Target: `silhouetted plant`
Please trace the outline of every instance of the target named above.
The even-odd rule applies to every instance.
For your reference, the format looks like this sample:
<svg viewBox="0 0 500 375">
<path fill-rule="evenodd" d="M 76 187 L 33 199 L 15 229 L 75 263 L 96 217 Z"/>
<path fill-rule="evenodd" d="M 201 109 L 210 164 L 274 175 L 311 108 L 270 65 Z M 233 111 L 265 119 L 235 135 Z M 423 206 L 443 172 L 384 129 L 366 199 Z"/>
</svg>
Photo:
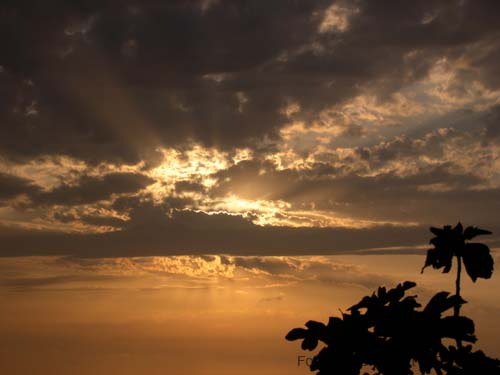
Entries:
<svg viewBox="0 0 500 375">
<path fill-rule="evenodd" d="M 462 261 L 463 262 L 467 273 L 474 282 L 479 278 L 489 279 L 493 271 L 493 259 L 490 254 L 490 250 L 487 245 L 480 243 L 467 243 L 466 241 L 470 240 L 479 235 L 491 234 L 491 232 L 486 230 L 474 227 L 468 227 L 464 230 L 460 222 L 453 228 L 448 225 L 443 227 L 442 229 L 431 227 L 430 231 L 436 236 L 429 241 L 435 247 L 428 250 L 426 260 L 422 272 L 426 267 L 431 266 L 436 269 L 443 269 L 443 273 L 447 273 L 451 270 L 453 257 L 457 258 L 456 295 L 460 297 Z M 459 315 L 461 305 L 457 304 L 454 309 L 455 315 Z"/>
<path fill-rule="evenodd" d="M 318 375 L 334 374 L 345 375 L 359 375 L 365 365 L 373 368 L 375 374 L 396 375 L 413 374 L 412 364 L 418 365 L 421 373 L 426 374 L 434 370 L 436 374 L 459 375 L 500 375 L 500 361 L 488 357 L 481 351 L 472 351 L 472 345 L 462 346 L 462 342 L 472 343 L 476 341 L 473 321 L 456 313 L 464 302 L 458 291 L 454 296 L 447 292 L 440 292 L 433 296 L 423 310 L 414 295 L 406 295 L 407 291 L 417 284 L 407 281 L 387 291 L 385 287 L 379 287 L 376 293 L 365 297 L 357 304 L 352 306 L 340 317 L 331 317 L 327 325 L 312 320 L 306 323 L 306 328 L 295 328 L 287 334 L 286 339 L 291 341 L 301 339 L 303 350 L 315 350 L 320 341 L 325 345 L 313 359 L 310 367 L 311 371 L 319 370 Z M 431 265 L 437 268 L 445 267 L 445 272 L 451 270 L 451 257 L 463 258 L 468 274 L 473 278 L 491 276 L 489 248 L 486 255 L 482 244 L 465 244 L 465 241 L 479 234 L 486 234 L 490 232 L 471 227 L 463 231 L 460 224 L 454 228 L 430 229 L 437 236 L 430 241 L 436 248 L 429 250 L 425 267 Z M 443 339 L 455 339 L 458 347 L 444 345 Z M 479 260 L 471 260 L 475 254 L 465 254 L 475 249 L 479 249 Z M 448 317 L 442 314 L 455 307 L 455 313 Z"/>
</svg>

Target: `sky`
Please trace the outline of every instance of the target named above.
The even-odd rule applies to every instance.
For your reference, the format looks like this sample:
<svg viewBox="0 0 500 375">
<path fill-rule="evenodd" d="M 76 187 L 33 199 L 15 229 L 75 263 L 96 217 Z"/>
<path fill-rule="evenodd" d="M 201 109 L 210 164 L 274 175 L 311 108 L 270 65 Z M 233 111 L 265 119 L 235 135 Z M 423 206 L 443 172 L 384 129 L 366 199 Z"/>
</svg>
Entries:
<svg viewBox="0 0 500 375">
<path fill-rule="evenodd" d="M 418 301 L 424 306 L 437 291 L 453 291 L 455 277 L 430 270 L 420 275 L 423 256 L 406 254 L 378 255 L 291 256 L 193 256 L 94 258 L 48 256 L 0 258 L 0 373 L 17 375 L 96 375 L 118 374 L 129 375 L 193 375 L 254 375 L 305 375 L 311 373 L 304 363 L 298 364 L 299 355 L 309 358 L 318 352 L 301 351 L 299 342 L 287 342 L 284 337 L 292 328 L 302 327 L 309 319 L 327 323 L 329 316 L 338 316 L 382 284 L 392 288 L 405 280 L 416 281 L 417 287 L 409 293 L 418 295 Z M 478 338 L 477 347 L 493 357 L 500 357 L 498 317 L 500 313 L 500 278 L 494 274 L 491 280 L 479 280 L 474 284 L 465 276 L 462 285 L 462 297 L 469 302 L 462 307 L 462 314 L 474 319 Z M 498 265 L 500 257 L 497 252 L 495 259 Z"/>
<path fill-rule="evenodd" d="M 74 360 L 81 373 L 108 373 L 120 367 L 124 373 L 141 373 L 129 362 L 130 347 L 106 352 L 114 343 L 137 338 L 136 350 L 147 373 L 165 373 L 165 357 L 150 348 L 168 328 L 187 325 L 187 331 L 170 333 L 166 337 L 187 343 L 176 348 L 183 353 L 199 349 L 190 339 L 198 333 L 208 347 L 222 351 L 232 328 L 208 329 L 210 319 L 235 323 L 237 335 L 248 335 L 242 350 L 215 369 L 214 356 L 207 354 L 202 365 L 184 371 L 191 374 L 234 372 L 235 366 L 244 362 L 240 354 L 263 345 L 262 371 L 292 373 L 283 366 L 295 352 L 282 339 L 288 327 L 306 322 L 309 302 L 318 312 L 347 307 L 381 283 L 395 284 L 407 276 L 418 280 L 430 236 L 429 227 L 461 222 L 493 231 L 484 240 L 496 255 L 500 240 L 500 3 L 492 0 L 363 1 L 287 0 L 260 1 L 228 0 L 110 0 L 46 1 L 4 0 L 0 5 L 0 267 L 3 329 L 13 344 L 0 350 L 4 358 L 21 358 L 44 342 L 78 338 L 72 346 L 47 345 L 39 373 L 66 373 Z M 484 280 L 471 295 L 480 305 L 474 312 L 483 318 L 500 307 L 482 297 Z M 36 373 L 29 362 L 7 360 L 9 373 Z M 49 366 L 57 350 L 68 351 L 58 370 Z M 452 288 L 451 280 L 442 275 L 435 287 Z M 339 293 L 337 303 L 327 302 L 329 293 Z M 500 291 L 498 281 L 493 278 L 490 291 Z M 101 326 L 104 338 L 91 335 Z M 423 276 L 435 280 L 431 269 Z M 90 357 L 98 362 L 84 367 Z M 161 306 L 166 311 L 155 318 Z"/>
</svg>

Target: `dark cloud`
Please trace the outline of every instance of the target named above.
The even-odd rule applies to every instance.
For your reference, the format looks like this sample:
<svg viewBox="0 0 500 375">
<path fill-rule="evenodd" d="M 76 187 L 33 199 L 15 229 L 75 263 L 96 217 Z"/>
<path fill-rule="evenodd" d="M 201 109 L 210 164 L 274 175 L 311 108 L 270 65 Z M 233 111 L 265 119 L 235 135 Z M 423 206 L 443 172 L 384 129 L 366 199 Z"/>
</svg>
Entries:
<svg viewBox="0 0 500 375">
<path fill-rule="evenodd" d="M 94 215 L 83 215 L 78 219 L 84 223 L 100 227 L 100 226 L 115 227 L 119 228 L 123 226 L 124 224 L 124 220 L 114 217 L 106 217 Z"/>
<path fill-rule="evenodd" d="M 141 174 L 129 173 L 110 173 L 103 176 L 94 177 L 94 176 L 82 176 L 75 185 L 71 185 L 63 184 L 47 192 L 40 192 L 32 197 L 34 205 L 63 205 L 67 206 L 93 203 L 108 199 L 114 194 L 134 193 L 155 182 L 150 178 Z"/>
<path fill-rule="evenodd" d="M 496 140 L 500 137 L 500 106 L 496 106 L 489 111 L 483 116 L 483 121 L 486 125 L 486 135 L 485 142 Z"/>
<path fill-rule="evenodd" d="M 0 202 L 8 199 L 13 198 L 19 195 L 24 194 L 30 195 L 39 192 L 40 188 L 31 181 L 27 179 L 22 178 L 12 175 L 0 172 Z"/>
<path fill-rule="evenodd" d="M 259 302 L 263 303 L 267 303 L 278 302 L 284 300 L 285 297 L 282 295 L 277 295 L 279 296 L 269 297 L 265 297 L 260 299 Z"/>
<path fill-rule="evenodd" d="M 201 184 L 194 181 L 184 180 L 175 183 L 175 190 L 178 192 L 203 192 L 205 191 L 205 187 Z"/>
<path fill-rule="evenodd" d="M 310 15 L 326 6 L 324 1 L 302 2 L 282 0 L 267 4 L 247 1 L 218 2 L 204 11 L 199 2 L 178 1 L 163 3 L 154 0 L 139 3 L 81 2 L 77 4 L 7 3 L 2 6 L 4 52 L 6 56 L 2 77 L 9 82 L 10 100 L 2 112 L 2 136 L 1 150 L 10 156 L 27 157 L 49 152 L 74 155 L 91 161 L 108 160 L 136 161 L 147 156 L 159 144 L 175 145 L 192 139 L 208 144 L 230 147 L 271 132 L 281 123 L 278 110 L 283 98 L 275 88 L 250 87 L 248 79 L 230 84 L 221 84 L 203 77 L 208 74 L 232 74 L 255 69 L 287 48 L 299 47 L 314 33 L 318 20 Z M 28 115 L 31 103 L 38 109 L 36 114 Z"/>
<path fill-rule="evenodd" d="M 23 290 L 28 289 L 44 287 L 56 285 L 61 285 L 73 282 L 97 282 L 119 280 L 124 278 L 122 277 L 117 277 L 109 275 L 91 275 L 65 275 L 41 277 L 18 277 L 4 278 L 0 279 L 0 287 L 4 287 Z"/>
<path fill-rule="evenodd" d="M 251 255 L 317 254 L 330 254 L 348 252 L 374 247 L 405 246 L 419 244 L 427 238 L 426 227 L 410 227 L 381 226 L 367 229 L 264 227 L 253 224 L 247 219 L 237 216 L 222 214 L 209 214 L 186 211 L 176 211 L 169 217 L 163 207 L 142 203 L 130 213 L 131 220 L 120 231 L 100 234 L 72 234 L 23 231 L 0 233 L 2 245 L 1 256 L 28 255 L 74 255 L 86 257 L 133 256 L 195 254 L 212 254 L 217 253 Z"/>
<path fill-rule="evenodd" d="M 443 57 L 453 60 L 464 57 L 473 61 L 475 77 L 495 88 L 498 24 L 498 4 L 490 1 L 416 1 L 406 5 L 398 1 L 337 3 L 351 9 L 345 30 L 317 33 L 331 1 L 317 0 L 304 2 L 285 0 L 269 2 L 239 1 L 217 1 L 208 6 L 202 1 L 164 1 L 150 0 L 140 2 L 88 1 L 70 2 L 4 2 L 1 7 L 2 85 L 0 152 L 10 158 L 29 158 L 44 154 L 67 154 L 93 162 L 105 160 L 133 162 L 143 159 L 152 160 L 158 157 L 154 150 L 159 145 L 177 146 L 193 141 L 228 149 L 238 146 L 258 147 L 255 141 L 267 136 L 272 139 L 287 120 L 279 111 L 289 98 L 297 100 L 302 108 L 301 116 L 314 116 L 317 110 L 340 102 L 359 92 L 362 87 L 372 86 L 381 98 L 401 87 L 424 77 L 434 62 Z M 350 127 L 347 134 L 360 136 L 360 128 Z"/>
<path fill-rule="evenodd" d="M 285 274 L 289 274 L 295 267 L 290 263 L 284 260 L 278 258 L 248 257 L 235 257 L 233 262 L 236 266 L 249 269 L 254 269 L 261 270 L 274 275 Z"/>
</svg>

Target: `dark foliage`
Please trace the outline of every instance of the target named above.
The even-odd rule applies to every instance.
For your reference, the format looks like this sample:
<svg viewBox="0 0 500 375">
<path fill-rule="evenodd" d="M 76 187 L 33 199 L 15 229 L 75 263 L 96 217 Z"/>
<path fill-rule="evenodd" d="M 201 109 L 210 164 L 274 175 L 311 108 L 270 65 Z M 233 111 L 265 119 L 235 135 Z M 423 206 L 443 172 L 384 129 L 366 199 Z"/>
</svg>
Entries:
<svg viewBox="0 0 500 375">
<path fill-rule="evenodd" d="M 490 254 L 490 249 L 486 245 L 479 243 L 465 243 L 470 240 L 479 235 L 492 234 L 489 231 L 474 227 L 467 227 L 464 231 L 462 224 L 459 223 L 453 228 L 449 225 L 442 228 L 430 228 L 431 232 L 436 236 L 429 241 L 435 247 L 428 250 L 425 264 L 422 271 L 427 267 L 431 266 L 436 269 L 443 268 L 443 272 L 447 273 L 451 270 L 453 257 L 463 261 L 467 273 L 474 282 L 479 278 L 489 279 L 493 271 L 493 260 Z"/>
<path fill-rule="evenodd" d="M 453 255 L 459 259 L 457 282 L 457 292 L 453 295 L 444 291 L 433 296 L 424 308 L 418 303 L 415 295 L 406 295 L 407 291 L 415 286 L 415 283 L 407 281 L 389 290 L 384 287 L 379 287 L 376 293 L 365 297 L 340 317 L 330 317 L 328 324 L 312 321 L 306 322 L 306 328 L 296 328 L 287 333 L 286 340 L 302 340 L 302 349 L 313 351 L 321 341 L 324 346 L 313 359 L 310 367 L 311 371 L 319 371 L 317 375 L 335 374 L 344 375 L 359 375 L 365 365 L 371 367 L 375 374 L 394 375 L 412 375 L 416 364 L 423 375 L 433 372 L 439 375 L 470 375 L 474 374 L 489 375 L 500 375 L 500 361 L 487 357 L 481 350 L 474 351 L 472 345 L 462 345 L 476 342 L 474 323 L 471 319 L 459 315 L 460 306 L 465 303 L 459 293 L 461 259 L 463 258 L 467 272 L 475 282 L 477 277 L 487 278 L 491 277 L 493 262 L 487 245 L 464 242 L 480 234 L 489 234 L 490 232 L 470 226 L 464 231 L 460 223 L 456 227 L 446 226 L 442 229 L 430 228 L 436 236 L 430 241 L 436 248 L 429 250 L 424 268 L 430 265 L 436 268 L 444 268 L 444 272 L 450 272 Z M 456 346 L 446 345 L 445 339 L 455 340 Z M 446 314 L 452 307 L 455 311 L 453 315 Z"/>
<path fill-rule="evenodd" d="M 307 329 L 297 328 L 289 332 L 285 339 L 290 340 L 302 339 L 302 348 L 306 350 L 314 350 L 320 341 L 327 345 L 313 359 L 311 370 L 320 370 L 318 375 L 335 373 L 342 374 L 359 374 L 363 365 L 370 365 L 380 374 L 392 375 L 413 374 L 411 367 L 413 361 L 417 363 L 422 373 L 429 373 L 433 368 L 439 375 L 445 371 L 458 370 L 475 362 L 481 362 L 482 352 L 467 352 L 463 347 L 461 353 L 454 347 L 445 347 L 443 339 L 457 339 L 467 342 L 475 342 L 474 324 L 471 319 L 461 316 L 442 316 L 457 303 L 464 304 L 463 300 L 446 292 L 437 293 L 422 310 L 415 296 L 406 296 L 405 292 L 416 285 L 407 281 L 388 291 L 382 286 L 371 296 L 366 296 L 357 304 L 349 308 L 347 313 L 343 313 L 341 318 L 331 317 L 327 325 L 313 321 L 306 322 Z M 487 364 L 500 374 L 500 368 L 495 360 Z"/>
<path fill-rule="evenodd" d="M 500 373 L 500 361 L 497 359 L 489 358 L 480 350 L 473 352 L 471 344 L 470 345 L 460 348 L 451 347 L 442 353 L 443 367 L 446 371 L 447 375 L 495 375 Z"/>
</svg>

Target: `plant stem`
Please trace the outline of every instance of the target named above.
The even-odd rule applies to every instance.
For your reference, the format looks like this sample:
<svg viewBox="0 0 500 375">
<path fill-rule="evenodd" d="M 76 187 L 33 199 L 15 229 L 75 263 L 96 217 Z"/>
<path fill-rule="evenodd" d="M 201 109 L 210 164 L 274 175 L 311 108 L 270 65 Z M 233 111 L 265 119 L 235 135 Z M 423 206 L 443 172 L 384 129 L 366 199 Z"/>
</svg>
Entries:
<svg viewBox="0 0 500 375">
<path fill-rule="evenodd" d="M 456 296 L 461 298 L 460 293 L 461 271 L 462 269 L 462 261 L 460 256 L 457 256 L 457 269 L 456 288 Z M 458 303 L 457 303 L 454 308 L 454 316 L 459 316 L 460 312 L 460 307 L 462 306 Z"/>
<path fill-rule="evenodd" d="M 457 255 L 457 268 L 456 289 L 456 296 L 459 298 L 457 299 L 461 298 L 460 293 L 461 272 L 462 268 L 462 261 L 461 257 Z M 454 307 L 454 316 L 457 317 L 460 315 L 460 311 L 461 305 L 457 300 L 457 304 Z M 457 339 L 456 338 L 456 343 L 458 348 L 462 348 L 462 344 L 461 340 Z"/>
</svg>

